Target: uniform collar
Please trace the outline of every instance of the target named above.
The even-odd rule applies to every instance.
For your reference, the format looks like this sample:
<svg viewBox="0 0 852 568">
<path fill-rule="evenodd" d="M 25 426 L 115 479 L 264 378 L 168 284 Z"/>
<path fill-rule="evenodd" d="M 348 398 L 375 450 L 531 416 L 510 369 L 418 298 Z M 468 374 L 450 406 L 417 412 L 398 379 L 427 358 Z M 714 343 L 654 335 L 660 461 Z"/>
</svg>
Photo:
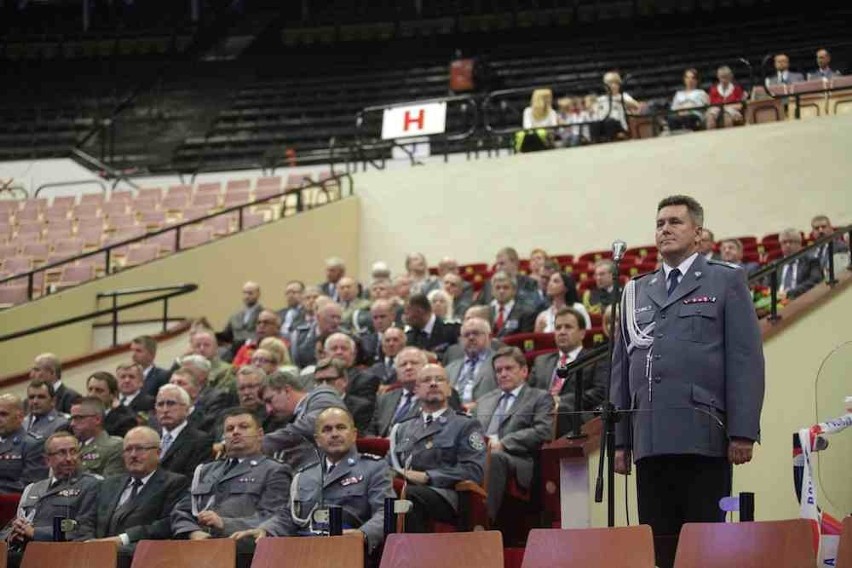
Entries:
<svg viewBox="0 0 852 568">
<path fill-rule="evenodd" d="M 685 275 L 688 271 L 691 266 L 698 256 L 698 252 L 696 251 L 679 264 L 676 268 L 680 271 L 681 277 Z M 675 267 L 670 267 L 667 263 L 663 262 L 663 268 L 665 277 L 667 282 L 670 273 Z"/>
</svg>

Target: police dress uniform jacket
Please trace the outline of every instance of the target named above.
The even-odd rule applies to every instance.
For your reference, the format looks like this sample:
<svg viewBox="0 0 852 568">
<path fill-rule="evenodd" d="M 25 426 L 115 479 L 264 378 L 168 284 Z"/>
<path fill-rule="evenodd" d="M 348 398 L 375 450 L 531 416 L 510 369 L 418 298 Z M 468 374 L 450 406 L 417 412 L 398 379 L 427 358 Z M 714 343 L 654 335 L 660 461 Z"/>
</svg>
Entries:
<svg viewBox="0 0 852 568">
<path fill-rule="evenodd" d="M 321 501 L 327 506 L 336 505 L 342 508 L 344 529 L 360 529 L 366 536 L 369 550 L 381 544 L 384 537 L 383 517 L 384 513 L 384 498 L 395 497 L 392 487 L 391 472 L 385 460 L 374 456 L 359 454 L 354 446 L 348 455 L 336 464 L 330 472 L 325 472 L 325 460 L 308 465 L 295 475 L 290 490 L 290 501 L 285 513 L 274 516 L 260 525 L 272 536 L 284 536 L 311 530 L 311 513 L 318 508 Z"/>
<path fill-rule="evenodd" d="M 532 481 L 535 455 L 543 443 L 553 438 L 553 398 L 545 391 L 524 384 L 509 410 L 500 418 L 497 435 L 505 453 L 513 465 L 518 482 L 524 487 L 530 487 Z M 482 397 L 478 402 L 476 408 L 476 417 L 484 431 L 488 431 L 492 418 L 497 411 L 504 392 L 496 389 Z"/>
<path fill-rule="evenodd" d="M 474 385 L 472 393 L 473 400 L 476 401 L 483 396 L 497 388 L 496 380 L 492 363 L 493 357 L 493 352 L 489 350 L 487 354 L 479 365 L 474 374 Z M 446 372 L 451 384 L 454 389 L 458 390 L 459 381 L 465 369 L 467 359 L 464 357 L 455 360 L 446 365 Z M 460 397 L 464 394 L 459 392 Z"/>
<path fill-rule="evenodd" d="M 23 423 L 26 427 L 27 431 L 37 434 L 46 440 L 51 435 L 59 430 L 68 430 L 69 424 L 68 417 L 54 409 L 44 415 L 37 416 L 32 414 L 27 414 L 24 419 Z"/>
<path fill-rule="evenodd" d="M 197 513 L 206 510 L 215 511 L 222 519 L 225 527 L 221 530 L 211 529 L 213 536 L 225 537 L 237 531 L 258 528 L 261 524 L 286 507 L 293 471 L 286 465 L 259 454 L 243 458 L 233 466 L 227 459 L 200 465 L 195 471 L 189 493 L 183 498 L 172 513 L 172 531 L 177 536 L 185 536 L 194 531 L 204 530 L 197 522 Z"/>
<path fill-rule="evenodd" d="M 29 484 L 47 477 L 48 471 L 43 454 L 44 438 L 37 434 L 26 432 L 22 427 L 0 440 L 0 494 L 13 493 L 20 493 Z"/>
<path fill-rule="evenodd" d="M 191 478 L 198 465 L 212 458 L 212 448 L 213 440 L 209 434 L 198 430 L 187 424 L 177 437 L 173 440 L 167 451 L 160 459 L 160 466 L 165 469 Z"/>
<path fill-rule="evenodd" d="M 126 534 L 131 545 L 140 540 L 168 539 L 171 535 L 170 522 L 170 514 L 172 510 L 186 492 L 189 480 L 184 476 L 158 468 L 141 488 L 136 496 L 119 505 L 119 501 L 132 478 L 127 474 L 109 477 L 103 481 L 98 492 L 96 507 L 91 514 L 83 517 L 80 521 L 80 532 L 78 540 L 111 537 Z"/>
<path fill-rule="evenodd" d="M 104 430 L 90 442 L 81 444 L 81 466 L 88 472 L 101 475 L 105 477 L 124 473 L 124 464 L 122 455 L 123 443 L 121 438 L 109 436 Z"/>
<path fill-rule="evenodd" d="M 449 408 L 427 426 L 422 414 L 396 425 L 390 434 L 391 446 L 388 459 L 392 466 L 400 472 L 411 458 L 409 470 L 425 471 L 429 478 L 429 487 L 441 495 L 454 510 L 458 511 L 458 496 L 453 486 L 460 481 L 469 480 L 479 484 L 483 482 L 486 454 L 486 443 L 480 424 L 476 419 L 454 412 Z"/>
<path fill-rule="evenodd" d="M 25 488 L 19 503 L 17 518 L 28 518 L 34 529 L 33 541 L 52 541 L 54 516 L 78 520 L 94 511 L 102 477 L 79 470 L 69 478 L 58 480 L 47 478 L 29 485 Z M 75 530 L 65 535 L 68 540 L 74 540 L 79 528 L 79 523 Z M 6 533 L 0 533 L 0 538 L 5 538 Z"/>
<path fill-rule="evenodd" d="M 303 400 L 297 405 L 292 421 L 283 428 L 271 433 L 265 434 L 263 438 L 263 452 L 268 455 L 274 455 L 295 469 L 297 469 L 310 462 L 315 451 L 314 433 L 316 418 L 324 410 L 328 408 L 338 408 L 346 410 L 346 405 L 336 390 L 326 385 L 320 385 L 307 394 Z"/>
<path fill-rule="evenodd" d="M 671 295 L 667 297 L 667 284 L 664 269 L 633 279 L 625 291 L 619 336 L 616 340 L 611 377 L 612 400 L 619 408 L 636 410 L 629 420 L 619 421 L 616 445 L 632 450 L 634 459 L 669 454 L 692 454 L 716 457 L 727 456 L 727 438 L 742 438 L 759 441 L 759 423 L 764 393 L 764 361 L 760 331 L 743 269 L 722 261 L 708 261 L 698 255 Z M 631 339 L 625 314 L 654 339 L 650 346 L 641 346 Z M 632 427 L 632 439 L 626 430 L 628 422 Z M 635 286 L 635 294 L 630 293 L 630 286 Z"/>
</svg>

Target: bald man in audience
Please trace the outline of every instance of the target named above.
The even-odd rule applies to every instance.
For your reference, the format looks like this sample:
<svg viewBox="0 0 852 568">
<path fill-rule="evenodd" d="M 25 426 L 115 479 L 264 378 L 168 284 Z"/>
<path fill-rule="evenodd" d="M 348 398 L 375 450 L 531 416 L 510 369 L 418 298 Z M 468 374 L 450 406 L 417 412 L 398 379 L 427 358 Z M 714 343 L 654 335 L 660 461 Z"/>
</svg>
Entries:
<svg viewBox="0 0 852 568">
<path fill-rule="evenodd" d="M 467 293 L 470 287 L 469 283 L 463 280 L 461 276 L 454 272 L 450 272 L 442 276 L 442 289 L 453 298 L 453 312 L 452 316 L 457 319 L 462 319 L 466 310 L 472 305 L 472 296 Z"/>
<path fill-rule="evenodd" d="M 47 476 L 47 468 L 43 452 L 44 438 L 37 434 L 28 432 L 23 428 L 24 409 L 22 400 L 16 395 L 7 393 L 0 395 L 0 494 L 20 493 L 26 485 L 41 480 Z"/>
<path fill-rule="evenodd" d="M 326 278 L 324 282 L 318 285 L 321 292 L 335 301 L 339 300 L 338 284 L 340 280 L 346 273 L 346 267 L 344 261 L 337 257 L 331 257 L 325 260 L 325 268 Z"/>
<path fill-rule="evenodd" d="M 386 299 L 375 299 L 370 309 L 370 313 L 372 326 L 372 330 L 365 330 L 360 336 L 361 349 L 364 363 L 370 365 L 381 360 L 384 355 L 382 348 L 382 338 L 385 332 L 395 324 L 396 314 L 396 310 L 392 302 Z"/>
<path fill-rule="evenodd" d="M 231 348 L 224 351 L 223 358 L 230 362 L 240 346 L 253 337 L 256 330 L 258 319 L 263 307 L 260 303 L 261 290 L 259 285 L 255 282 L 250 281 L 243 284 L 242 295 L 243 308 L 232 315 L 223 330 L 215 335 L 219 342 L 230 344 Z"/>
<path fill-rule="evenodd" d="M 257 320 L 254 337 L 246 340 L 239 348 L 233 358 L 232 365 L 234 369 L 238 369 L 244 365 L 249 364 L 251 360 L 251 356 L 259 346 L 260 342 L 269 337 L 280 337 L 281 320 L 278 314 L 271 310 L 264 309 L 260 313 Z"/>
<path fill-rule="evenodd" d="M 61 363 L 58 357 L 51 353 L 44 353 L 35 357 L 33 364 L 30 370 L 29 377 L 32 380 L 41 380 L 52 384 L 55 396 L 55 407 L 58 411 L 66 414 L 70 413 L 71 406 L 73 402 L 81 397 L 80 393 L 64 385 L 61 380 L 62 371 L 61 367 Z"/>
</svg>

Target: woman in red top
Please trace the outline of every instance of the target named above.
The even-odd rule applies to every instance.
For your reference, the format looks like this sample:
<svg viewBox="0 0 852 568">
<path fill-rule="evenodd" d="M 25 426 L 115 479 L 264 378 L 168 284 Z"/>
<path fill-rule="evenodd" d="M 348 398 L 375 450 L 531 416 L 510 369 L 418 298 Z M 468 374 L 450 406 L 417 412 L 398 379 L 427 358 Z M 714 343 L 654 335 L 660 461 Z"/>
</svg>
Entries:
<svg viewBox="0 0 852 568">
<path fill-rule="evenodd" d="M 709 108 L 706 114 L 706 128 L 711 129 L 720 126 L 720 115 L 725 127 L 743 124 L 742 102 L 746 97 L 743 88 L 734 82 L 734 74 L 728 66 L 722 66 L 717 69 L 718 83 L 712 86 L 709 91 L 710 105 L 723 105 Z"/>
</svg>

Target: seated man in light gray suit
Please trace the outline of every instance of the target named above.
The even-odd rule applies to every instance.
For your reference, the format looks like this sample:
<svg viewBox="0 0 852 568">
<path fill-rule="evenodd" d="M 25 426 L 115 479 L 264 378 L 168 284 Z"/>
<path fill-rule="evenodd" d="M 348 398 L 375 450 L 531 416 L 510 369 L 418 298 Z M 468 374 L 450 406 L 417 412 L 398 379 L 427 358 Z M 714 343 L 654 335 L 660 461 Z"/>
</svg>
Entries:
<svg viewBox="0 0 852 568">
<path fill-rule="evenodd" d="M 491 342 L 491 326 L 486 320 L 478 318 L 470 318 L 463 323 L 461 330 L 461 336 L 465 354 L 464 358 L 453 361 L 447 365 L 446 372 L 452 386 L 459 394 L 463 408 L 468 411 L 472 411 L 475 407 L 478 399 L 497 387 L 491 362 L 493 352 L 490 348 Z"/>
<path fill-rule="evenodd" d="M 775 74 L 767 76 L 767 85 L 790 84 L 805 81 L 804 74 L 789 71 L 789 57 L 783 53 L 779 53 L 774 56 L 774 60 Z"/>
<path fill-rule="evenodd" d="M 396 424 L 420 413 L 419 402 L 416 395 L 417 376 L 420 370 L 429 362 L 425 352 L 415 347 L 405 347 L 396 356 L 394 364 L 397 370 L 397 379 L 401 387 L 387 392 L 378 397 L 376 408 L 370 425 L 365 434 L 369 436 L 387 437 L 392 427 Z"/>
<path fill-rule="evenodd" d="M 487 506 L 489 515 L 492 521 L 497 518 L 508 481 L 512 475 L 523 488 L 531 487 L 536 452 L 542 444 L 553 438 L 553 399 L 546 391 L 527 386 L 528 368 L 524 354 L 516 347 L 504 347 L 497 351 L 492 358 L 492 364 L 499 388 L 484 395 L 476 405 L 476 416 L 486 433 L 491 451 L 491 458 L 489 470 Z"/>
</svg>

